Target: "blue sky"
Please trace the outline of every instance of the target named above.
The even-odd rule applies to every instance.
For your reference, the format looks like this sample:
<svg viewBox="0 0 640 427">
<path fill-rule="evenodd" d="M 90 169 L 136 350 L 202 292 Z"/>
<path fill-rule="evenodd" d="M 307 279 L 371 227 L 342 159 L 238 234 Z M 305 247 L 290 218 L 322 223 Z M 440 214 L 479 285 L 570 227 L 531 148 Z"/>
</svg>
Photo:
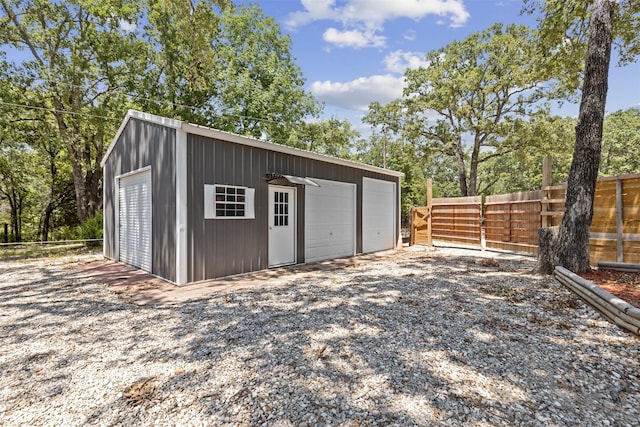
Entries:
<svg viewBox="0 0 640 427">
<path fill-rule="evenodd" d="M 368 134 L 368 126 L 361 123 L 361 118 L 367 111 L 368 104 L 373 101 L 385 103 L 401 96 L 403 83 L 402 75 L 407 66 L 419 66 L 426 52 L 440 48 L 455 40 L 485 29 L 495 22 L 523 24 L 535 27 L 535 16 L 521 16 L 522 1 L 506 0 L 260 0 L 255 1 L 267 15 L 274 17 L 283 31 L 291 35 L 294 56 L 307 81 L 306 88 L 319 100 L 325 103 L 324 116 L 350 120 L 354 128 Z M 610 74 L 607 111 L 611 112 L 640 104 L 640 65 L 636 63 L 622 68 L 617 68 L 614 57 Z M 563 115 L 577 116 L 579 105 L 565 104 L 561 107 L 554 107 L 554 112 Z M 243 0 L 237 3 L 249 3 Z"/>
</svg>

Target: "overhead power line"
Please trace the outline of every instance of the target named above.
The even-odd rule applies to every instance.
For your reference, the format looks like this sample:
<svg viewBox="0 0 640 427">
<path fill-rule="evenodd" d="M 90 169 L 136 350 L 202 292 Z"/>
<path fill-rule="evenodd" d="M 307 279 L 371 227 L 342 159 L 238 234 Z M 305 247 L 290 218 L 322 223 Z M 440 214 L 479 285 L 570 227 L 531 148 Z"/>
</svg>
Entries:
<svg viewBox="0 0 640 427">
<path fill-rule="evenodd" d="M 60 113 L 72 115 L 92 117 L 93 118 L 98 118 L 117 121 L 118 119 L 110 117 L 80 112 L 66 110 L 62 110 L 51 108 L 35 106 L 24 104 L 15 103 L 11 103 L 0 101 L 0 105 L 3 105 L 15 107 L 19 107 L 36 110 Z"/>
<path fill-rule="evenodd" d="M 151 102 L 162 105 L 174 106 L 192 110 L 193 111 L 201 109 L 201 107 L 183 104 L 170 101 L 144 97 L 142 96 L 133 94 L 119 88 L 115 88 L 111 91 L 117 92 L 128 97 L 140 100 Z M 223 113 L 219 116 L 235 117 L 241 120 L 246 119 L 272 123 L 277 124 L 284 124 L 285 122 L 281 120 L 275 120 L 267 118 L 227 113 Z M 41 78 L 37 78 L 36 80 L 44 81 L 81 89 L 89 89 L 88 87 L 81 85 L 73 84 L 53 79 Z"/>
</svg>

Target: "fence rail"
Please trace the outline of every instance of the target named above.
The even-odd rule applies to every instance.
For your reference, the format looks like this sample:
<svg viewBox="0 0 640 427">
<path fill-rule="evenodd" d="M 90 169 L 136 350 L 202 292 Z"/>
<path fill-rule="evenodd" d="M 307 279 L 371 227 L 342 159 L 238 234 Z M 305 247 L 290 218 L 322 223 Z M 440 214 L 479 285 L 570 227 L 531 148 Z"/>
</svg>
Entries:
<svg viewBox="0 0 640 427">
<path fill-rule="evenodd" d="M 412 208 L 411 244 L 431 243 L 431 239 L 477 246 L 482 246 L 482 230 L 486 236 L 484 247 L 534 255 L 538 252 L 538 228 L 560 225 L 564 214 L 566 185 L 547 185 L 540 190 L 499 195 L 486 197 L 483 209 L 480 197 L 471 197 L 433 199 L 430 206 Z M 594 200 L 594 212 L 590 233 L 590 263 L 607 262 L 640 263 L 640 174 L 598 178 Z M 424 226 L 430 221 L 432 227 Z"/>
<path fill-rule="evenodd" d="M 31 246 L 51 245 L 62 244 L 70 244 L 92 242 L 100 242 L 104 239 L 100 238 L 98 239 L 91 239 L 69 240 L 47 241 L 40 241 L 20 242 L 0 243 L 0 247 L 8 247 Z"/>
<path fill-rule="evenodd" d="M 484 217 L 485 239 L 487 248 L 511 251 L 529 254 L 537 254 L 538 242 L 538 230 L 541 226 L 541 191 L 531 191 L 492 196 L 487 196 L 485 200 Z"/>
<path fill-rule="evenodd" d="M 590 255 L 591 263 L 595 265 L 599 262 L 613 262 L 640 263 L 640 173 L 620 176 L 599 178 L 596 184 L 593 215 L 590 231 Z M 557 185 L 543 188 L 543 212 L 546 218 L 546 226 L 557 226 L 561 224 L 564 210 L 564 202 L 566 191 L 566 185 Z"/>
<path fill-rule="evenodd" d="M 431 208 L 432 239 L 446 242 L 459 243 L 476 246 L 481 246 L 482 240 L 482 230 L 481 226 L 482 212 L 482 201 L 481 196 L 476 196 L 472 197 L 448 198 L 433 198 Z"/>
</svg>

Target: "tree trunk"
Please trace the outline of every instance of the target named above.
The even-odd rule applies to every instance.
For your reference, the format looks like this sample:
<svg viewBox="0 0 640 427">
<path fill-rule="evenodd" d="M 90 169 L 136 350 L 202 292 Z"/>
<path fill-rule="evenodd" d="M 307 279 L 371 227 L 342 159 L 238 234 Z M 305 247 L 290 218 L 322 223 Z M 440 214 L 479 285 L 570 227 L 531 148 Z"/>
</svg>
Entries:
<svg viewBox="0 0 640 427">
<path fill-rule="evenodd" d="M 480 137 L 477 134 L 474 140 L 474 145 L 470 162 L 470 167 L 468 188 L 468 196 L 477 196 L 477 177 L 479 158 L 480 145 L 481 145 Z"/>
<path fill-rule="evenodd" d="M 52 214 L 53 212 L 53 204 L 51 199 L 50 199 L 45 209 L 42 221 L 41 240 L 45 242 L 48 241 L 49 234 Z"/>
<path fill-rule="evenodd" d="M 611 52 L 615 0 L 595 0 L 589 31 L 589 39 L 586 58 L 584 80 L 578 122 L 576 128 L 576 140 L 573 159 L 568 179 L 565 211 L 554 250 L 556 263 L 576 273 L 590 271 L 589 256 L 589 231 L 592 220 L 594 195 L 600 160 L 603 124 L 608 83 L 608 74 Z"/>
<path fill-rule="evenodd" d="M 466 177 L 466 169 L 464 159 L 464 152 L 461 140 L 459 137 L 458 139 L 455 152 L 457 163 L 458 174 L 460 190 L 460 196 L 464 197 L 468 195 L 468 189 Z"/>
<path fill-rule="evenodd" d="M 85 182 L 82 168 L 78 161 L 74 158 L 74 154 L 70 151 L 70 161 L 72 168 L 72 174 L 74 186 L 76 202 L 76 211 L 79 222 L 83 224 L 86 220 L 88 216 L 85 188 Z M 67 144 L 68 149 L 72 147 Z"/>
<path fill-rule="evenodd" d="M 22 226 L 22 198 L 20 194 L 13 191 L 8 199 L 10 206 L 10 214 L 11 230 L 13 237 L 12 242 L 21 242 L 22 240 L 21 232 Z"/>
<path fill-rule="evenodd" d="M 538 257 L 537 264 L 532 273 L 539 274 L 550 275 L 553 273 L 555 266 L 555 260 L 553 250 L 553 245 L 557 238 L 559 230 L 559 227 L 548 227 L 538 229 Z"/>
</svg>

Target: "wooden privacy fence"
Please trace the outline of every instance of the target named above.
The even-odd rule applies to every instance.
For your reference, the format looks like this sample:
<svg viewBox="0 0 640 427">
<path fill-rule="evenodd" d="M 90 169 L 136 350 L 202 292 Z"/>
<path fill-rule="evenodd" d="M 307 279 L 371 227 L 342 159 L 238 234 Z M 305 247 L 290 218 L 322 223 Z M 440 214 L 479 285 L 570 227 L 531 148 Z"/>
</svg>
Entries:
<svg viewBox="0 0 640 427">
<path fill-rule="evenodd" d="M 536 254 L 538 245 L 538 231 L 541 226 L 541 190 L 536 191 L 523 192 L 491 196 L 487 196 L 485 200 L 484 216 L 485 244 L 487 248 L 511 251 L 529 254 Z"/>
<path fill-rule="evenodd" d="M 590 230 L 590 256 L 592 265 L 598 262 L 613 262 L 640 263 L 640 174 L 635 174 L 615 177 L 607 177 L 598 179 L 594 199 L 594 213 Z M 565 204 L 566 185 L 557 185 L 543 188 L 542 209 L 543 226 L 559 226 L 562 220 Z"/>
<path fill-rule="evenodd" d="M 431 240 L 434 240 L 481 247 L 482 231 L 481 225 L 482 213 L 482 204 L 481 196 L 472 197 L 444 198 L 433 198 L 430 207 L 414 207 L 411 211 L 411 233 L 410 244 L 418 243 L 431 244 Z"/>
<path fill-rule="evenodd" d="M 434 240 L 480 246 L 484 221 L 485 247 L 528 254 L 537 254 L 539 227 L 559 226 L 564 212 L 566 185 L 550 185 L 536 191 L 506 194 L 486 197 L 483 211 L 480 197 L 469 197 L 433 199 L 430 207 L 412 208 L 411 244 L 429 244 Z M 640 263 L 640 174 L 598 178 L 594 202 L 594 214 L 590 232 L 591 263 L 610 262 Z M 429 234 L 427 225 L 430 218 L 432 226 Z"/>
<path fill-rule="evenodd" d="M 432 239 L 442 241 L 477 246 L 481 247 L 482 241 L 482 229 L 481 225 L 482 215 L 482 200 L 481 196 L 472 196 L 470 197 L 444 198 L 437 198 L 433 199 L 431 209 Z"/>
</svg>

